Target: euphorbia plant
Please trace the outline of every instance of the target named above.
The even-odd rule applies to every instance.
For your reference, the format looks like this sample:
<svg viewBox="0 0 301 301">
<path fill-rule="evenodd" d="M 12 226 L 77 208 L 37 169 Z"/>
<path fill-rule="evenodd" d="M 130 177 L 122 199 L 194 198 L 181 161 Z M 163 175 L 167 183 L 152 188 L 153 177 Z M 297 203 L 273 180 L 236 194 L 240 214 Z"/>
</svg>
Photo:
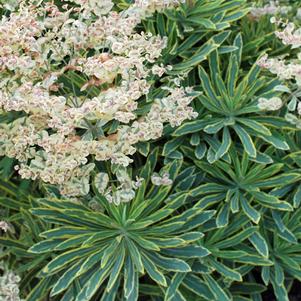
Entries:
<svg viewBox="0 0 301 301">
<path fill-rule="evenodd" d="M 138 300 L 139 278 L 144 275 L 159 285 L 163 290 L 167 289 L 170 277 L 170 272 L 185 273 L 191 271 L 189 263 L 191 258 L 199 258 L 207 256 L 211 253 L 198 242 L 204 235 L 196 229 L 212 217 L 215 211 L 192 208 L 185 209 L 185 204 L 189 195 L 189 191 L 175 189 L 177 185 L 156 186 L 151 183 L 151 176 L 155 168 L 159 149 L 155 149 L 150 155 L 145 166 L 140 172 L 140 177 L 144 179 L 134 200 L 129 204 L 122 204 L 117 207 L 109 204 L 96 190 L 96 200 L 100 206 L 100 210 L 95 212 L 83 205 L 66 200 L 48 199 L 40 199 L 35 202 L 37 207 L 32 209 L 32 213 L 47 222 L 57 224 L 56 228 L 39 234 L 46 239 L 31 247 L 29 252 L 40 254 L 54 252 L 55 256 L 43 269 L 41 275 L 52 282 L 51 297 L 60 294 L 65 301 L 74 293 L 74 286 L 76 282 L 82 283 L 81 288 L 76 289 L 76 301 L 91 300 L 95 293 L 106 300 L 114 300 L 120 285 L 123 284 L 123 296 L 125 300 Z M 168 173 L 172 182 L 176 180 L 182 164 L 181 160 L 177 160 L 164 167 L 164 171 Z M 31 294 L 35 296 L 35 289 Z M 29 300 L 34 300 L 30 295 Z"/>
</svg>

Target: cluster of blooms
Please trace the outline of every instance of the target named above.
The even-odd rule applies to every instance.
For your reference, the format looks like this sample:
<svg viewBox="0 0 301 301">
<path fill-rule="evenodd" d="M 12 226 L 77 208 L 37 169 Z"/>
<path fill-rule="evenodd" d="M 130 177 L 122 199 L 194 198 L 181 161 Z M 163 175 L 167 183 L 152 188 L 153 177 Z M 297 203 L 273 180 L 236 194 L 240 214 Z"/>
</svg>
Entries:
<svg viewBox="0 0 301 301">
<path fill-rule="evenodd" d="M 3 10 L 13 11 L 17 8 L 20 2 L 20 0 L 0 0 L 0 8 L 5 9 Z"/>
<path fill-rule="evenodd" d="M 113 185 L 109 186 L 109 177 L 107 173 L 101 172 L 96 175 L 94 179 L 94 184 L 99 193 L 103 194 L 111 204 L 112 203 L 118 205 L 123 202 L 127 202 L 131 200 L 135 197 L 135 190 L 140 187 L 141 183 L 145 179 L 136 177 L 136 181 L 133 181 L 127 172 L 126 168 L 119 168 L 116 172 L 116 180 L 119 184 L 117 187 Z M 96 205 L 92 200 L 91 204 L 92 208 L 97 209 Z"/>
<path fill-rule="evenodd" d="M 3 274 L 0 278 L 0 300 L 5 301 L 20 301 L 24 300 L 19 297 L 19 288 L 18 286 L 21 279 L 12 271 L 7 270 L 3 263 L 0 263 L 0 269 L 3 273 Z"/>
<path fill-rule="evenodd" d="M 159 61 L 162 51 L 166 45 L 166 39 L 148 33 L 138 32 L 134 29 L 148 13 L 178 4 L 183 1 L 137 1 L 126 10 L 119 12 L 114 11 L 112 1 L 78 0 L 69 1 L 61 7 L 57 7 L 53 2 L 40 1 L 38 5 L 33 5 L 32 1 L 20 1 L 19 8 L 8 16 L 4 16 L 0 22 L 0 111 L 14 113 L 15 118 L 11 121 L 0 124 L 0 156 L 4 155 L 15 158 L 20 162 L 16 169 L 23 178 L 40 179 L 48 183 L 58 185 L 62 194 L 70 196 L 86 195 L 90 188 L 90 176 L 95 166 L 93 161 L 109 161 L 124 168 L 132 162 L 130 156 L 134 154 L 136 143 L 159 138 L 162 134 L 164 124 L 168 123 L 172 126 L 178 126 L 186 119 L 194 119 L 197 115 L 189 105 L 194 98 L 192 89 L 178 86 L 164 88 L 165 96 L 159 99 L 153 99 L 147 113 L 138 115 L 140 99 L 149 93 L 153 80 L 160 77 L 171 67 L 162 65 Z M 107 194 L 109 200 L 115 203 L 127 201 L 133 197 L 133 184 L 129 185 L 129 179 L 119 175 L 118 180 L 123 179 L 118 189 Z"/>
<path fill-rule="evenodd" d="M 132 181 L 132 180 L 128 174 L 125 169 L 119 169 L 116 173 L 117 181 L 121 184 L 117 187 L 114 187 L 114 189 L 112 189 L 113 186 L 109 187 L 105 193 L 105 195 L 107 199 L 110 203 L 115 203 L 113 204 L 118 205 L 122 202 L 128 202 L 134 198 L 135 196 L 135 190 L 140 187 L 141 184 L 143 180 L 142 178 L 137 178 L 136 181 Z"/>
<path fill-rule="evenodd" d="M 186 2 L 186 0 L 135 0 L 135 2 L 126 13 L 136 14 L 144 17 L 150 15 L 156 11 L 161 11 L 165 9 L 172 8 Z M 100 0 L 102 1 L 94 0 L 63 0 L 63 1 L 76 4 L 80 7 L 81 17 L 89 18 L 93 15 L 100 16 L 110 12 L 114 5 L 112 0 Z M 14 11 L 20 4 L 24 0 L 0 0 L 0 6 L 7 10 Z M 33 2 L 35 0 L 30 0 Z"/>
<path fill-rule="evenodd" d="M 4 231 L 5 232 L 6 232 L 10 229 L 10 225 L 6 222 L 4 221 L 0 221 L 0 229 Z"/>
<path fill-rule="evenodd" d="M 161 11 L 165 9 L 173 7 L 186 2 L 186 0 L 136 0 L 134 5 L 132 6 L 131 11 L 131 12 L 135 11 L 144 16 L 144 17 L 152 14 L 156 11 Z"/>
<path fill-rule="evenodd" d="M 288 61 L 283 58 L 269 58 L 266 54 L 258 60 L 257 64 L 261 67 L 267 69 L 281 80 L 289 81 L 289 87 L 284 86 L 281 90 L 290 94 L 291 99 L 287 106 L 289 111 L 297 111 L 297 115 L 301 116 L 301 101 L 299 101 L 301 85 L 301 51 L 295 59 Z M 284 29 L 281 31 L 276 31 L 275 33 L 278 38 L 282 40 L 283 44 L 291 46 L 293 48 L 301 48 L 301 29 L 296 29 L 294 23 L 285 23 L 273 17 L 270 22 L 275 23 Z M 267 107 L 273 108 L 273 110 L 276 110 L 282 106 L 281 101 L 274 98 L 267 102 L 263 101 L 259 106 L 263 109 L 267 109 Z M 286 113 L 286 119 L 301 129 L 301 119 L 291 113 Z"/>
<path fill-rule="evenodd" d="M 294 23 L 287 23 L 289 24 L 284 23 L 280 20 L 278 20 L 274 17 L 272 17 L 270 21 L 279 25 L 281 25 L 285 28 L 281 31 L 276 31 L 275 33 L 278 38 L 281 39 L 283 44 L 292 46 L 293 49 L 301 46 L 301 28 L 297 29 L 296 28 Z"/>
<path fill-rule="evenodd" d="M 292 8 L 289 6 L 280 6 L 279 1 L 270 0 L 269 3 L 268 3 L 262 7 L 253 7 L 250 12 L 250 15 L 256 20 L 260 19 L 263 16 L 270 15 L 274 15 L 279 14 L 284 15 L 288 13 Z"/>
<path fill-rule="evenodd" d="M 100 16 L 109 12 L 110 12 L 114 5 L 112 1 L 110 0 L 104 0 L 100 1 L 94 0 L 72 0 L 68 2 L 72 2 L 80 6 L 80 7 L 82 11 L 82 16 L 86 18 L 90 18 L 91 14 L 95 14 L 96 16 Z"/>
<path fill-rule="evenodd" d="M 163 173 L 162 176 L 160 174 L 156 173 L 154 173 L 151 177 L 151 182 L 156 186 L 167 186 L 172 185 L 173 181 L 169 178 L 169 174 L 167 173 Z"/>
<path fill-rule="evenodd" d="M 284 80 L 295 79 L 300 85 L 301 81 L 301 66 L 298 62 L 294 62 L 286 63 L 283 59 L 279 58 L 270 58 L 269 59 L 267 55 L 265 55 L 259 59 L 257 63 L 260 67 L 268 69 L 270 72 L 278 76 L 281 80 Z"/>
<path fill-rule="evenodd" d="M 282 106 L 282 100 L 278 97 L 273 97 L 269 99 L 263 98 L 259 98 L 258 102 L 258 106 L 261 110 L 265 110 L 274 111 L 279 110 Z"/>
<path fill-rule="evenodd" d="M 141 185 L 145 178 L 136 177 L 135 181 L 132 180 L 125 169 L 119 168 L 116 173 L 117 182 L 121 185 L 116 187 L 112 186 L 109 186 L 109 177 L 107 173 L 102 172 L 97 174 L 94 179 L 94 184 L 98 192 L 106 196 L 107 200 L 111 203 L 118 205 L 123 202 L 127 202 L 131 200 L 135 197 L 135 192 Z M 167 186 L 172 185 L 173 181 L 169 178 L 169 174 L 165 172 L 161 173 L 163 174 L 153 173 L 151 179 L 152 184 L 156 186 Z M 89 203 L 90 207 L 95 210 L 102 210 L 97 201 L 91 200 Z"/>
</svg>

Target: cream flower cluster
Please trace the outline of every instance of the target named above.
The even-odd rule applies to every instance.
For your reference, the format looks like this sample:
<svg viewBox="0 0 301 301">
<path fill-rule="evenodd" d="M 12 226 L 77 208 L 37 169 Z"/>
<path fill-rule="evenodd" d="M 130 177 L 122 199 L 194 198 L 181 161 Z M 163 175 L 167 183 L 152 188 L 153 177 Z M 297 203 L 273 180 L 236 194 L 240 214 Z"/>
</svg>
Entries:
<svg viewBox="0 0 301 301">
<path fill-rule="evenodd" d="M 281 81 L 287 81 L 288 86 L 280 86 L 280 91 L 287 93 L 289 93 L 290 97 L 287 107 L 289 112 L 286 115 L 286 119 L 290 122 L 294 124 L 299 128 L 301 128 L 301 121 L 298 115 L 301 116 L 301 98 L 300 100 L 301 92 L 301 52 L 299 52 L 296 59 L 286 59 L 282 57 L 278 58 L 269 58 L 267 54 L 260 58 L 257 63 L 261 67 L 267 69 L 278 77 Z M 297 49 L 301 48 L 301 29 L 297 29 L 293 23 L 285 23 L 273 17 L 270 21 L 282 27 L 282 31 L 276 31 L 275 33 L 278 38 L 281 39 L 284 45 L 288 45 Z M 276 110 L 282 106 L 282 100 L 273 98 L 269 100 L 260 100 L 258 106 L 262 109 Z M 297 115 L 290 113 L 296 111 Z"/>
<path fill-rule="evenodd" d="M 128 174 L 126 170 L 121 168 L 116 172 L 116 176 L 117 180 L 120 185 L 116 187 L 112 188 L 112 186 L 107 187 L 107 189 L 105 189 L 105 195 L 107 199 L 110 203 L 115 203 L 113 204 L 118 205 L 123 202 L 128 202 L 134 198 L 135 196 L 135 191 L 139 188 L 143 180 L 145 179 L 136 177 L 136 181 L 133 181 L 129 175 Z"/>
<path fill-rule="evenodd" d="M 136 143 L 158 138 L 162 135 L 164 124 L 169 123 L 172 127 L 180 125 L 184 120 L 195 118 L 197 115 L 190 106 L 194 96 L 192 89 L 173 85 L 174 79 L 170 80 L 163 89 L 160 98 L 150 99 L 149 94 L 153 82 L 162 76 L 171 67 L 162 65 L 160 57 L 167 43 L 166 39 L 143 32 L 138 32 L 134 29 L 149 12 L 178 5 L 182 1 L 137 1 L 124 11 L 118 12 L 114 11 L 112 1 L 80 0 L 72 0 L 58 8 L 53 2 L 40 1 L 38 6 L 28 1 L 21 1 L 18 8 L 8 16 L 4 16 L 0 22 L 0 110 L 5 117 L 0 126 L 0 156 L 7 156 L 18 159 L 19 163 L 16 168 L 23 178 L 39 179 L 50 184 L 58 185 L 62 194 L 70 196 L 78 196 L 90 193 L 90 177 L 95 167 L 95 161 L 109 161 L 123 169 L 131 163 Z M 124 175 L 118 176 L 119 186 L 106 193 L 111 202 L 118 203 L 132 199 L 134 189 Z M 149 109 L 138 112 L 142 104 Z"/>
<path fill-rule="evenodd" d="M 281 21 L 277 21 L 276 19 L 272 19 L 271 22 L 276 22 L 277 24 L 281 24 L 286 27 L 281 31 L 276 31 L 275 33 L 278 38 L 281 39 L 283 44 L 292 46 L 293 50 L 295 48 L 301 47 L 301 28 L 297 29 L 296 28 L 294 23 L 283 24 Z"/>
<path fill-rule="evenodd" d="M 6 10 L 13 11 L 17 8 L 20 2 L 20 0 L 0 0 L 0 8 L 2 8 Z"/>
<path fill-rule="evenodd" d="M 282 14 L 280 15 L 287 14 L 292 8 L 289 6 L 281 6 L 279 3 L 279 1 L 270 0 L 267 4 L 262 7 L 253 7 L 250 12 L 250 14 L 254 19 L 258 19 L 262 17 L 262 16 L 271 15 Z"/>
<path fill-rule="evenodd" d="M 4 267 L 3 263 L 0 263 L 1 264 L 0 269 L 4 273 L 0 277 L 0 300 L 3 301 L 20 301 L 24 300 L 19 297 L 19 287 L 20 277 L 13 272 Z"/>
<path fill-rule="evenodd" d="M 151 177 L 151 179 L 152 183 L 156 186 L 167 186 L 172 185 L 173 181 L 169 178 L 169 174 L 167 173 L 163 173 L 162 176 L 160 174 L 156 173 L 154 173 Z"/>
<path fill-rule="evenodd" d="M 257 63 L 260 67 L 268 69 L 271 73 L 276 74 L 279 79 L 284 80 L 295 79 L 300 85 L 301 83 L 301 65 L 299 61 L 287 62 L 284 60 L 280 58 L 270 58 L 269 59 L 267 55 L 265 55 L 259 59 Z"/>
<path fill-rule="evenodd" d="M 72 2 L 79 5 L 81 10 L 83 11 L 83 15 L 82 16 L 86 18 L 90 18 L 92 13 L 96 15 L 96 16 L 100 16 L 106 14 L 112 10 L 114 3 L 110 0 L 104 0 L 100 1 L 96 0 L 72 0 L 68 2 Z"/>
<path fill-rule="evenodd" d="M 4 221 L 0 221 L 0 229 L 5 232 L 6 232 L 10 229 L 10 225 L 6 222 Z"/>
<path fill-rule="evenodd" d="M 141 185 L 144 180 L 143 178 L 136 177 L 135 181 L 132 180 L 125 168 L 119 168 L 116 172 L 116 180 L 120 185 L 114 187 L 109 185 L 110 180 L 108 174 L 104 172 L 101 172 L 96 175 L 94 179 L 94 185 L 98 192 L 104 195 L 109 202 L 118 205 L 123 202 L 127 202 L 131 200 L 135 197 L 135 192 Z M 101 211 L 102 209 L 99 203 L 93 198 L 89 203 L 89 205 L 92 209 L 97 211 Z"/>
<path fill-rule="evenodd" d="M 136 11 L 143 15 L 143 16 L 152 14 L 156 11 L 161 11 L 165 9 L 177 6 L 182 3 L 185 3 L 186 0 L 136 0 L 135 3 L 130 11 L 132 12 Z"/>
<path fill-rule="evenodd" d="M 282 106 L 282 100 L 278 97 L 273 97 L 269 99 L 263 98 L 259 98 L 258 103 L 258 107 L 262 110 L 274 111 L 279 110 Z"/>
</svg>

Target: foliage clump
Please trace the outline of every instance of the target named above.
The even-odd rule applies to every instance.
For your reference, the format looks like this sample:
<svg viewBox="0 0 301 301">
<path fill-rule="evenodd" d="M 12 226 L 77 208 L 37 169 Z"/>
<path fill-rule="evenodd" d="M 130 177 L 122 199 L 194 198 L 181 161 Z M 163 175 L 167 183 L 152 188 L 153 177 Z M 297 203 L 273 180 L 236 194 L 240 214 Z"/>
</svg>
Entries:
<svg viewBox="0 0 301 301">
<path fill-rule="evenodd" d="M 70 0 L 66 1 L 0 0 L 0 236 L 0 299 L 35 301 L 135 301 L 140 300 L 163 301 L 259 301 L 274 297 L 278 301 L 292 300 L 295 285 L 301 280 L 301 186 L 300 159 L 301 137 L 301 78 L 300 73 L 301 21 L 299 4 L 293 1 L 201 0 Z"/>
</svg>

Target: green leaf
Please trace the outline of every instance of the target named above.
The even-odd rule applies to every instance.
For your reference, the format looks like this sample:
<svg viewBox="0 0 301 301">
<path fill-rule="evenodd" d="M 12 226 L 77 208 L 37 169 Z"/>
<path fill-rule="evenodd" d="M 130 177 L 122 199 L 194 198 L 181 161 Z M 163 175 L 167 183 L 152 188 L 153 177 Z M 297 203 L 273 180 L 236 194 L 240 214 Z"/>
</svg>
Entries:
<svg viewBox="0 0 301 301">
<path fill-rule="evenodd" d="M 60 225 L 64 224 L 68 226 L 72 224 L 76 226 L 80 225 L 85 226 L 92 228 L 96 228 L 112 226 L 112 220 L 107 216 L 99 212 L 95 213 L 91 211 L 87 211 L 76 209 L 68 209 L 60 210 L 53 208 L 50 209 L 46 208 L 36 208 L 31 210 L 32 214 L 36 215 L 46 220 Z"/>
<path fill-rule="evenodd" d="M 288 255 L 280 254 L 282 255 L 278 255 L 279 258 L 286 266 L 296 270 L 299 271 L 301 270 L 300 265 L 299 263 Z"/>
<path fill-rule="evenodd" d="M 258 224 L 260 220 L 261 216 L 259 212 L 254 209 L 249 203 L 247 199 L 245 197 L 241 195 L 240 199 L 242 208 L 245 214 L 256 224 Z"/>
<path fill-rule="evenodd" d="M 266 291 L 266 287 L 263 285 L 256 283 L 252 282 L 248 282 L 244 281 L 243 283 L 233 283 L 233 285 L 231 285 L 231 291 L 235 292 L 235 294 L 239 294 L 250 295 L 258 294 L 263 292 Z M 265 267 L 261 268 L 264 269 Z M 246 299 L 249 300 L 251 299 Z"/>
<path fill-rule="evenodd" d="M 80 236 L 75 236 L 66 240 L 63 242 L 54 247 L 54 250 L 61 250 L 70 249 L 78 246 L 85 242 L 85 241 L 91 237 L 91 234 L 83 234 Z"/>
<path fill-rule="evenodd" d="M 247 132 L 240 126 L 236 124 L 235 126 L 234 124 L 234 129 L 239 137 L 246 152 L 250 157 L 255 158 L 256 156 L 256 149 L 251 138 Z"/>
<path fill-rule="evenodd" d="M 121 276 L 119 275 L 117 279 L 114 283 L 113 287 L 108 291 L 109 290 L 105 290 L 101 297 L 100 301 L 115 301 L 117 296 L 118 290 L 120 284 Z"/>
<path fill-rule="evenodd" d="M 192 121 L 184 123 L 180 126 L 173 132 L 173 136 L 180 136 L 189 134 L 199 132 L 208 124 L 208 121 L 204 120 L 196 120 Z"/>
<path fill-rule="evenodd" d="M 217 211 L 211 210 L 202 210 L 201 212 L 197 211 L 199 212 L 194 216 L 189 219 L 181 229 L 181 231 L 189 231 L 204 224 L 208 221 L 212 219 L 216 212 Z"/>
<path fill-rule="evenodd" d="M 265 239 L 262 236 L 259 232 L 256 232 L 250 236 L 249 239 L 252 244 L 261 255 L 267 258 L 269 257 L 269 249 Z"/>
<path fill-rule="evenodd" d="M 43 253 L 50 252 L 55 249 L 55 247 L 64 241 L 64 239 L 51 239 L 49 240 L 45 240 L 38 243 L 32 246 L 28 251 L 28 252 L 33 253 Z"/>
<path fill-rule="evenodd" d="M 127 299 L 135 288 L 135 280 L 136 274 L 133 262 L 131 259 L 132 258 L 128 255 L 126 258 L 124 268 L 124 294 Z"/>
<path fill-rule="evenodd" d="M 244 118 L 237 118 L 237 121 L 247 127 L 250 128 L 259 133 L 267 136 L 271 136 L 272 134 L 269 129 L 260 123 L 250 119 Z"/>
<path fill-rule="evenodd" d="M 137 301 L 138 299 L 138 293 L 139 295 L 138 290 L 139 282 L 138 273 L 134 273 L 134 278 L 133 289 L 129 295 L 127 299 L 127 301 Z"/>
<path fill-rule="evenodd" d="M 224 192 L 228 189 L 227 188 L 226 186 L 214 183 L 208 183 L 201 185 L 190 191 L 190 194 L 195 197 L 196 196 L 205 195 L 211 193 L 220 192 Z"/>
<path fill-rule="evenodd" d="M 239 262 L 245 264 L 256 266 L 269 266 L 273 265 L 273 262 L 263 257 L 258 256 L 251 254 L 246 254 L 245 256 L 239 257 L 233 259 L 234 261 Z"/>
<path fill-rule="evenodd" d="M 211 259 L 210 257 L 209 261 L 211 266 L 219 273 L 225 277 L 235 281 L 242 281 L 242 277 L 240 273 L 232 269 L 231 269 L 222 263 L 217 261 L 216 259 Z"/>
<path fill-rule="evenodd" d="M 57 228 L 56 228 L 40 233 L 40 234 L 41 237 L 45 237 L 47 239 L 67 239 L 72 237 L 75 235 L 79 235 L 89 233 L 94 234 L 92 233 L 96 233 L 90 229 L 86 228 L 74 227 L 70 226 L 65 226 Z"/>
<path fill-rule="evenodd" d="M 105 248 L 103 256 L 101 262 L 101 268 L 104 268 L 110 261 L 114 256 L 116 252 L 116 251 L 119 247 L 121 240 L 117 238 L 116 238 L 112 240 L 110 244 Z M 122 237 L 120 236 L 119 236 L 120 238 Z"/>
<path fill-rule="evenodd" d="M 165 144 L 162 153 L 163 156 L 167 156 L 178 148 L 183 142 L 185 137 L 178 137 L 170 140 L 166 143 Z"/>
<path fill-rule="evenodd" d="M 230 301 L 232 300 L 229 297 L 216 281 L 215 282 L 214 278 L 209 275 L 205 275 L 204 273 L 203 277 L 207 283 L 208 285 L 208 287 L 217 300 Z"/>
<path fill-rule="evenodd" d="M 280 264 L 276 261 L 274 263 L 275 276 L 275 280 L 276 284 L 280 286 L 284 285 L 284 282 L 285 278 L 283 269 Z"/>
<path fill-rule="evenodd" d="M 261 272 L 261 276 L 263 281 L 266 286 L 268 286 L 270 279 L 270 267 L 268 266 L 264 266 L 266 267 L 262 267 Z"/>
<path fill-rule="evenodd" d="M 176 273 L 173 277 L 168 287 L 165 294 L 164 301 L 172 301 L 176 293 L 178 288 L 182 282 L 186 275 L 186 273 Z"/>
<path fill-rule="evenodd" d="M 208 75 L 204 68 L 199 66 L 198 71 L 199 69 L 199 75 L 201 82 L 203 88 L 205 92 L 208 97 L 206 98 L 204 98 L 204 105 L 208 102 L 212 107 L 212 111 L 214 111 L 219 112 L 220 108 L 220 103 L 215 92 Z M 202 98 L 203 97 L 200 97 L 200 101 Z M 208 126 L 209 125 L 205 126 L 208 127 Z"/>
<path fill-rule="evenodd" d="M 224 127 L 223 130 L 223 138 L 222 143 L 217 151 L 215 156 L 216 160 L 223 157 L 228 151 L 231 145 L 232 141 L 231 142 L 231 137 L 229 132 L 228 127 Z"/>
<path fill-rule="evenodd" d="M 248 238 L 257 231 L 257 227 L 248 227 L 248 228 L 241 231 L 235 235 L 233 236 L 231 236 L 221 241 L 214 244 L 214 247 L 222 249 L 232 247 L 237 245 L 244 241 L 244 240 Z"/>
<path fill-rule="evenodd" d="M 115 264 L 113 265 L 107 285 L 107 291 L 110 291 L 114 286 L 120 275 L 121 270 L 123 266 L 125 255 L 125 251 L 122 244 L 121 248 L 118 248 L 119 250 Z"/>
<path fill-rule="evenodd" d="M 83 262 L 83 259 L 76 264 L 70 267 L 59 279 L 52 288 L 50 296 L 54 296 L 60 293 L 65 290 L 71 285 L 72 281 L 76 278 L 77 274 L 80 269 Z"/>
<path fill-rule="evenodd" d="M 11 198 L 5 197 L 0 197 L 0 205 L 6 208 L 12 209 L 18 211 L 22 208 L 28 209 L 31 207 L 26 202 L 22 202 Z"/>
<path fill-rule="evenodd" d="M 285 186 L 295 182 L 299 180 L 300 178 L 300 174 L 296 173 L 285 173 L 280 175 L 266 179 L 262 179 L 256 183 L 252 184 L 252 186 L 260 188 L 262 187 L 267 188 L 274 188 L 278 186 Z"/>
<path fill-rule="evenodd" d="M 171 258 L 165 257 L 155 252 L 147 252 L 148 257 L 153 261 L 155 265 L 167 271 L 179 272 L 183 273 L 190 272 L 191 270 L 190 266 L 184 261 L 180 259 L 175 257 Z"/>
<path fill-rule="evenodd" d="M 150 277 L 157 283 L 160 285 L 165 286 L 167 286 L 167 283 L 165 278 L 163 274 L 159 271 L 155 265 L 152 260 L 150 260 L 143 252 L 142 257 L 142 261 L 145 268 Z"/>
<path fill-rule="evenodd" d="M 191 135 L 190 142 L 191 145 L 196 146 L 200 144 L 200 135 L 197 133 L 195 133 Z"/>
<path fill-rule="evenodd" d="M 290 301 L 288 295 L 287 291 L 284 285 L 281 286 L 277 285 L 273 280 L 272 282 L 273 286 L 275 295 L 277 299 L 277 300 L 286 301 Z"/>
<path fill-rule="evenodd" d="M 89 247 L 87 248 L 79 248 L 69 251 L 57 256 L 51 261 L 43 268 L 43 272 L 48 274 L 56 272 L 62 269 L 68 264 L 71 262 L 82 258 L 82 256 L 88 255 L 94 251 L 95 251 L 96 247 L 93 248 Z"/>
<path fill-rule="evenodd" d="M 192 56 L 187 60 L 181 63 L 177 64 L 173 66 L 173 71 L 181 71 L 188 70 L 192 67 L 196 66 L 201 62 L 206 59 L 209 54 L 220 46 L 230 34 L 230 31 L 224 31 L 224 32 L 216 34 L 208 41 L 199 48 L 193 56 Z"/>
<path fill-rule="evenodd" d="M 38 301 L 43 300 L 47 293 L 48 293 L 49 289 L 53 283 L 55 278 L 54 276 L 50 277 L 46 277 L 40 280 L 30 292 L 26 299 L 26 301 Z"/>
<path fill-rule="evenodd" d="M 100 263 L 103 256 L 104 250 L 103 252 L 104 247 L 102 248 L 99 249 L 101 250 L 96 249 L 98 250 L 94 253 L 88 256 L 84 261 L 76 275 L 77 277 L 83 274 L 89 270 L 91 268 L 97 263 Z"/>
<path fill-rule="evenodd" d="M 283 140 L 274 136 L 275 135 L 270 136 L 260 135 L 257 137 L 259 137 L 265 141 L 271 144 L 276 148 L 282 150 L 288 150 L 290 149 L 288 144 Z"/>
<path fill-rule="evenodd" d="M 91 276 L 88 280 L 83 286 L 79 293 L 77 295 L 75 301 L 90 301 L 90 300 L 95 293 L 99 288 L 103 282 L 108 276 L 111 268 L 113 264 L 113 262 L 112 258 L 111 258 L 109 263 L 107 264 L 105 268 L 98 268 Z"/>
<path fill-rule="evenodd" d="M 131 230 L 144 228 L 161 220 L 169 216 L 174 210 L 174 209 L 167 208 L 163 208 L 159 210 L 150 215 L 142 221 L 136 223 L 131 226 L 130 227 Z"/>
<path fill-rule="evenodd" d="M 239 190 L 236 190 L 232 197 L 231 196 L 230 203 L 230 208 L 232 212 L 233 213 L 237 213 L 239 210 L 239 203 L 240 195 Z"/>
<path fill-rule="evenodd" d="M 159 246 L 154 243 L 150 240 L 146 239 L 142 236 L 140 235 L 135 234 L 137 233 L 132 232 L 130 235 L 131 238 L 141 247 L 145 249 L 150 250 L 160 251 L 160 250 Z"/>
<path fill-rule="evenodd" d="M 195 246 L 191 245 L 193 246 L 187 246 L 179 248 L 169 249 L 161 250 L 165 253 L 174 257 L 192 258 L 199 258 L 208 256 L 211 252 L 205 248 L 200 246 Z"/>
<path fill-rule="evenodd" d="M 230 58 L 229 64 L 227 76 L 227 87 L 229 95 L 229 96 L 233 97 L 236 85 L 239 69 L 238 63 L 236 58 L 234 58 L 234 55 L 231 55 L 231 60 Z"/>
<path fill-rule="evenodd" d="M 220 120 L 212 124 L 207 125 L 204 129 L 205 132 L 209 134 L 214 134 L 218 132 L 223 128 L 224 128 L 224 120 Z"/>
<path fill-rule="evenodd" d="M 250 194 L 254 197 L 256 201 L 260 202 L 263 206 L 274 209 L 282 210 L 287 211 L 293 211 L 293 207 L 287 202 L 278 200 L 276 197 L 266 193 L 259 191 L 249 191 Z"/>
<path fill-rule="evenodd" d="M 189 21 L 195 23 L 199 25 L 201 25 L 208 29 L 216 29 L 216 26 L 215 25 L 211 20 L 203 18 L 195 17 L 191 17 L 190 16 Z"/>
<path fill-rule="evenodd" d="M 207 284 L 204 282 L 198 277 L 190 273 L 184 278 L 183 283 L 185 287 L 193 292 L 197 295 L 205 299 L 206 300 L 211 301 L 215 299 L 213 294 L 212 293 L 209 289 Z"/>
<path fill-rule="evenodd" d="M 230 205 L 226 204 L 224 205 L 223 205 L 221 210 L 219 212 L 216 219 L 216 223 L 218 228 L 226 227 L 229 221 L 229 212 L 230 214 L 229 206 Z"/>
<path fill-rule="evenodd" d="M 141 255 L 139 250 L 136 246 L 130 239 L 126 239 L 126 243 L 128 247 L 129 253 L 134 264 L 136 268 L 140 273 L 144 273 L 144 267 L 142 261 Z"/>
<path fill-rule="evenodd" d="M 301 200 L 301 185 L 299 185 L 294 195 L 293 200 L 294 208 L 298 208 L 300 206 Z"/>
<path fill-rule="evenodd" d="M 218 54 L 224 54 L 233 52 L 238 49 L 237 48 L 236 46 L 220 46 L 217 51 L 218 51 Z"/>
</svg>

